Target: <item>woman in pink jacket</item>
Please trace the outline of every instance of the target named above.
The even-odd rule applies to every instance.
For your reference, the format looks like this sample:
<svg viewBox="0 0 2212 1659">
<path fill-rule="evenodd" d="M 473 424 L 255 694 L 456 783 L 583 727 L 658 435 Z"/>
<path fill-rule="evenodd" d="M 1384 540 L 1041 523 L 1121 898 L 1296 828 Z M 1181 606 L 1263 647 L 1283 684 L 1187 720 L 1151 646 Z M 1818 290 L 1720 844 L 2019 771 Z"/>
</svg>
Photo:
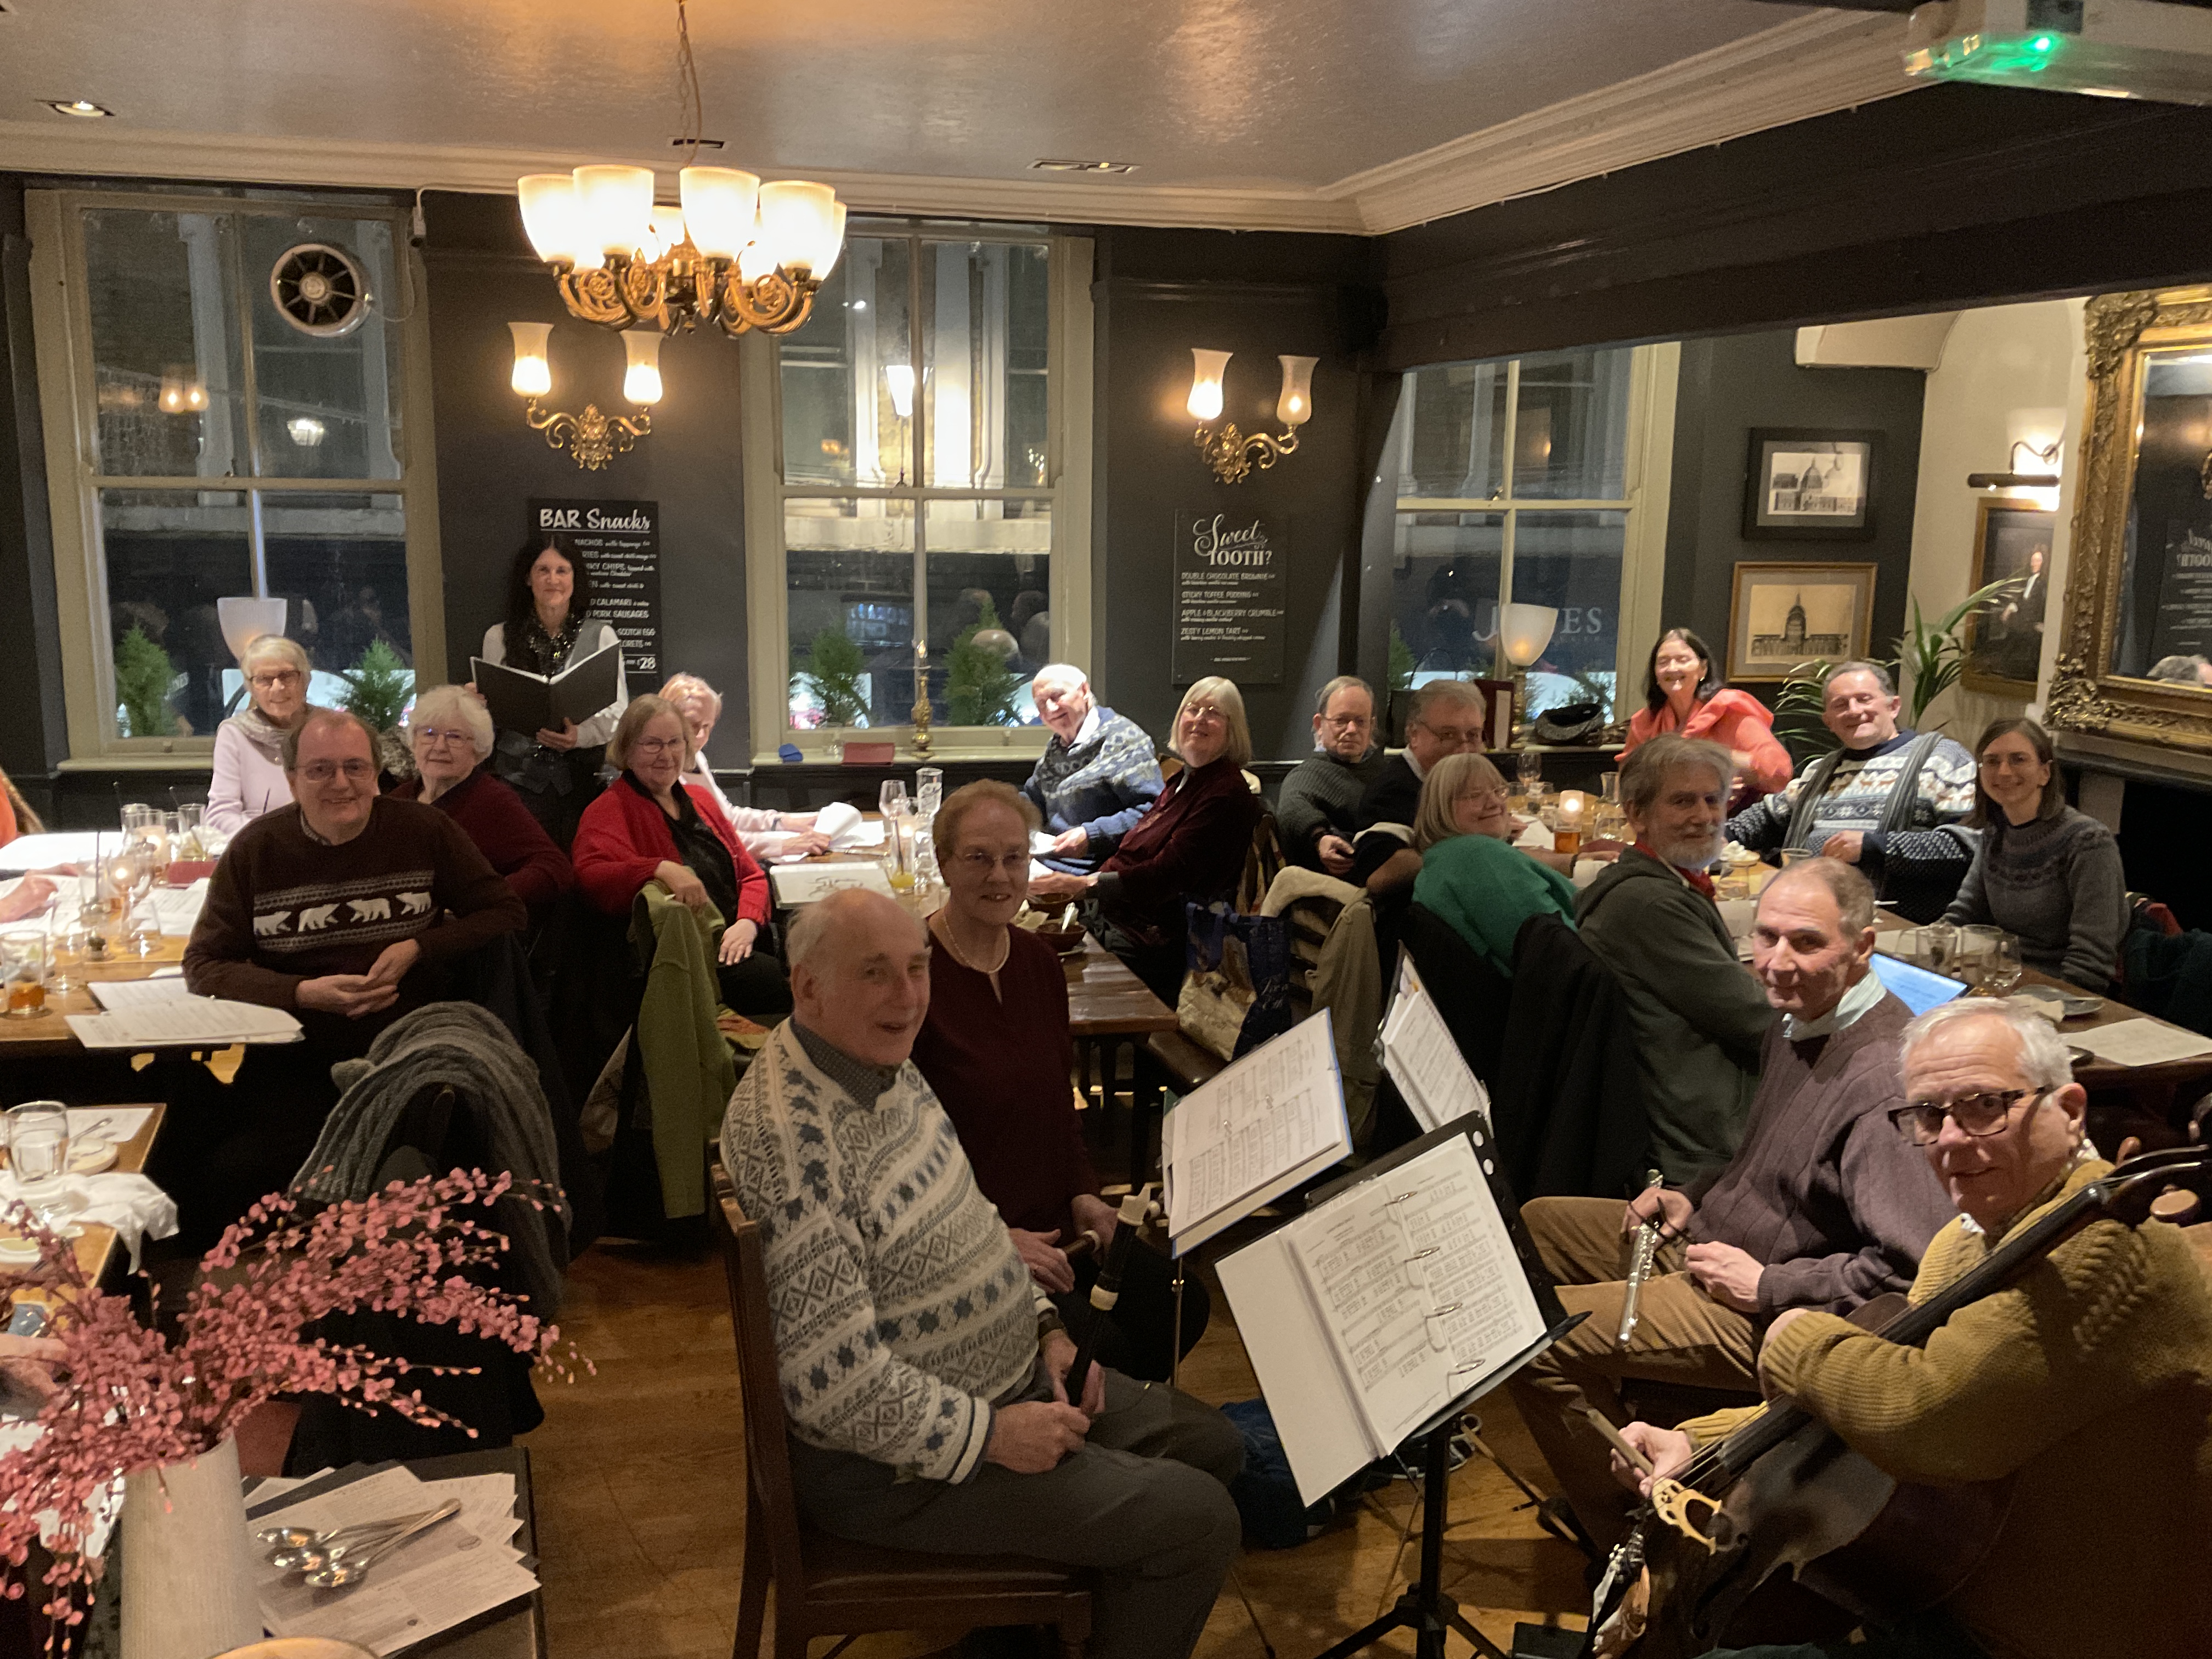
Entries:
<svg viewBox="0 0 2212 1659">
<path fill-rule="evenodd" d="M 1771 732 L 1771 713 L 1751 694 L 1724 686 L 1714 665 L 1711 651 L 1696 634 L 1685 627 L 1666 630 L 1655 646 L 1647 673 L 1646 708 L 1635 713 L 1620 757 L 1623 760 L 1643 743 L 1668 732 L 1714 739 L 1731 750 L 1737 769 L 1739 793 L 1754 798 L 1779 791 L 1789 783 L 1794 769 L 1789 753 Z"/>
<path fill-rule="evenodd" d="M 217 726 L 204 823 L 224 837 L 232 836 L 254 818 L 293 801 L 283 769 L 280 748 L 286 732 L 300 724 L 307 712 L 310 660 L 303 647 L 278 634 L 262 634 L 248 643 L 240 662 L 249 700 L 245 708 Z"/>
</svg>

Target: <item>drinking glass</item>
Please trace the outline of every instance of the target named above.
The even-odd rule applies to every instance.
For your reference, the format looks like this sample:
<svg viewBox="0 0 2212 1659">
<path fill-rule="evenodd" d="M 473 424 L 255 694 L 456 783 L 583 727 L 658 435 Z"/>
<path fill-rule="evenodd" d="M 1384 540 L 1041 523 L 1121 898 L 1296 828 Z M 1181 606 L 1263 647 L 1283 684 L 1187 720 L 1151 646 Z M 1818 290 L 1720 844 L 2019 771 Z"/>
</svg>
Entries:
<svg viewBox="0 0 2212 1659">
<path fill-rule="evenodd" d="M 1603 802 L 1613 805 L 1619 805 L 1620 775 L 1618 770 L 1606 772 L 1601 775 L 1601 798 Z"/>
<path fill-rule="evenodd" d="M 5 982 L 6 1015 L 12 1018 L 31 1018 L 46 1012 L 47 939 L 43 929 L 19 928 L 0 934 L 0 982 Z"/>
<path fill-rule="evenodd" d="M 1957 929 L 1953 925 L 1939 921 L 1924 925 L 1917 930 L 1917 950 L 1921 964 L 1939 974 L 1949 972 L 1955 964 L 1957 953 Z"/>
<path fill-rule="evenodd" d="M 2003 937 L 2002 930 L 1990 925 L 1973 925 L 1960 927 L 1955 949 L 1956 975 L 1978 989 L 1986 989 L 1998 941 Z"/>
<path fill-rule="evenodd" d="M 179 850 L 174 853 L 175 857 L 190 860 L 201 860 L 208 856 L 202 836 L 204 811 L 203 805 L 193 803 L 180 805 L 174 815 Z"/>
<path fill-rule="evenodd" d="M 899 812 L 887 811 L 884 821 L 885 835 L 883 866 L 888 880 L 894 891 L 902 896 L 912 891 L 916 882 L 912 819 L 905 810 L 906 803 L 902 796 Z"/>
<path fill-rule="evenodd" d="M 909 810 L 904 784 L 897 779 L 886 779 L 879 787 L 879 809 L 886 821 L 903 815 Z"/>
<path fill-rule="evenodd" d="M 70 1131 L 67 1109 L 61 1102 L 35 1101 L 17 1105 L 4 1115 L 10 1167 L 22 1200 L 45 1226 L 56 1227 L 64 1213 L 60 1207 L 69 1153 Z"/>
<path fill-rule="evenodd" d="M 1531 747 L 1524 747 L 1516 751 L 1516 778 L 1526 789 L 1538 783 L 1541 775 L 1542 757 L 1540 752 Z"/>
<path fill-rule="evenodd" d="M 941 805 L 943 795 L 943 769 L 924 766 L 917 770 L 915 797 L 917 815 L 924 818 L 932 818 Z"/>
<path fill-rule="evenodd" d="M 47 915 L 48 990 L 59 997 L 82 987 L 85 981 L 70 971 L 84 964 L 89 947 L 91 927 L 82 893 L 82 878 L 62 878 L 54 900 Z"/>
<path fill-rule="evenodd" d="M 2009 933 L 2000 932 L 1990 945 L 1983 975 L 1983 988 L 1991 995 L 2002 996 L 2007 994 L 2021 981 L 2023 968 L 2018 938 Z"/>
</svg>

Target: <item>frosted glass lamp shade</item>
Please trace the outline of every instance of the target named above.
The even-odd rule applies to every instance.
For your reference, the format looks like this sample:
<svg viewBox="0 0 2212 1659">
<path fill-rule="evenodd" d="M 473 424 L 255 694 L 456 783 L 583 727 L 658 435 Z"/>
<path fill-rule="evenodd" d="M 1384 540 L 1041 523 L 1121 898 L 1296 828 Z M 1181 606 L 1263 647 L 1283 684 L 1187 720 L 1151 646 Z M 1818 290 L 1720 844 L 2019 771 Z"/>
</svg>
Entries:
<svg viewBox="0 0 2212 1659">
<path fill-rule="evenodd" d="M 654 177 L 648 168 L 619 166 L 585 166 L 574 170 L 574 186 L 584 240 L 610 257 L 629 258 L 645 246 L 650 236 Z"/>
<path fill-rule="evenodd" d="M 1309 420 L 1312 413 L 1311 379 L 1317 360 L 1315 356 L 1279 356 L 1283 378 L 1277 409 L 1278 419 L 1284 426 L 1295 428 Z"/>
<path fill-rule="evenodd" d="M 758 176 L 741 170 L 708 167 L 683 168 L 679 179 L 683 216 L 695 246 L 708 258 L 734 260 L 753 236 L 760 184 Z"/>
<path fill-rule="evenodd" d="M 887 364 L 883 370 L 895 414 L 902 420 L 911 419 L 914 402 L 915 371 L 909 364 Z"/>
<path fill-rule="evenodd" d="M 550 264 L 565 261 L 580 269 L 596 268 L 603 263 L 600 249 L 587 237 L 580 214 L 574 177 L 568 173 L 526 175 L 518 180 L 518 195 L 526 230 L 539 258 Z"/>
<path fill-rule="evenodd" d="M 686 222 L 680 209 L 665 204 L 656 204 L 649 216 L 647 240 L 641 246 L 641 252 L 649 261 L 657 261 L 685 241 L 687 233 Z"/>
<path fill-rule="evenodd" d="M 759 193 L 760 238 L 775 264 L 793 271 L 803 267 L 810 270 L 832 250 L 836 204 L 833 191 L 827 185 L 794 180 L 783 180 L 763 185 Z"/>
<path fill-rule="evenodd" d="M 510 384 L 514 392 L 526 397 L 541 397 L 550 393 L 550 383 L 548 342 L 552 324 L 511 321 L 508 325 L 513 338 L 514 356 Z"/>
<path fill-rule="evenodd" d="M 1558 611 L 1552 607 L 1516 603 L 1501 606 L 1502 640 L 1508 659 L 1517 667 L 1527 668 L 1537 661 L 1548 644 L 1558 620 Z"/>
<path fill-rule="evenodd" d="M 825 279 L 836 264 L 842 251 L 848 214 L 847 204 L 838 201 L 834 206 L 829 240 L 817 252 L 817 261 L 811 267 L 811 274 L 817 281 Z"/>
<path fill-rule="evenodd" d="M 218 623 L 226 646 L 234 659 L 241 659 L 246 647 L 254 640 L 265 635 L 284 633 L 288 602 L 280 598 L 222 597 L 217 599 Z"/>
<path fill-rule="evenodd" d="M 660 400 L 664 391 L 658 360 L 664 336 L 655 329 L 635 328 L 622 332 L 627 362 L 623 388 L 625 399 L 638 405 L 650 405 Z"/>
<path fill-rule="evenodd" d="M 1193 348 L 1194 368 L 1192 386 L 1187 404 L 1188 413 L 1202 422 L 1209 422 L 1219 417 L 1224 405 L 1223 383 L 1226 365 L 1233 353 Z"/>
</svg>

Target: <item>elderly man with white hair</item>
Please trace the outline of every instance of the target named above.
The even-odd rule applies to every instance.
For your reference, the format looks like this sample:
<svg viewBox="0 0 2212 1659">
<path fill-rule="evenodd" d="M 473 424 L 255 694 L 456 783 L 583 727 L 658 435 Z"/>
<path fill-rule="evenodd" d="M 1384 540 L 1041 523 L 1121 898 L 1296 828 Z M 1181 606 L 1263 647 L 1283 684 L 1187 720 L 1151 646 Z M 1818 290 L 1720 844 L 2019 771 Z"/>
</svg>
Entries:
<svg viewBox="0 0 2212 1659">
<path fill-rule="evenodd" d="M 975 1176 L 944 1109 L 908 1057 L 931 1001 L 931 948 L 921 923 L 883 896 L 847 890 L 805 908 L 787 935 L 794 1008 L 732 1095 L 720 1150 L 745 1212 L 761 1227 L 798 1504 L 814 1526 L 855 1541 L 950 1554 L 1019 1553 L 1098 1569 L 1091 1659 L 1183 1659 L 1194 1646 L 1242 1535 L 1226 1486 L 1242 1466 L 1242 1440 L 1219 1413 L 1175 1390 L 1099 1370 L 1070 1379 L 1074 1348 Z"/>
<path fill-rule="evenodd" d="M 1824 1421 L 1847 1444 L 1898 1481 L 1940 1486 L 2008 1480 L 2002 1517 L 1965 1578 L 1938 1608 L 1869 1633 L 1863 1645 L 1762 1647 L 1745 1652 L 1786 1659 L 1846 1652 L 1863 1659 L 2069 1659 L 2088 1654 L 2177 1659 L 2205 1653 L 2206 1539 L 2212 1534 L 2212 1291 L 2180 1231 L 2158 1220 L 2134 1227 L 2100 1218 L 2030 1262 L 2002 1288 L 1957 1308 L 1921 1346 L 1893 1344 L 1827 1313 L 1793 1310 L 1770 1327 L 1758 1361 L 1764 1384 Z M 2083 1188 L 2112 1172 L 2085 1136 L 2086 1099 L 2061 1038 L 2040 1017 L 2002 1000 L 1964 1000 L 1918 1017 L 1903 1034 L 1904 1103 L 1890 1113 L 1902 1138 L 1923 1153 L 1959 1212 L 1931 1241 L 1909 1297 L 1924 1305 Z M 1623 1433 L 1666 1475 L 1741 1425 L 1748 1411 L 1695 1418 L 1674 1431 L 1633 1423 Z M 1617 1457 L 1615 1477 L 1649 1490 Z"/>
<path fill-rule="evenodd" d="M 514 790 L 487 766 L 496 740 L 491 719 L 481 699 L 457 685 L 442 685 L 426 690 L 416 698 L 406 720 L 417 775 L 392 788 L 390 798 L 434 805 L 452 817 L 526 906 L 548 906 L 575 884 L 571 862 Z"/>
<path fill-rule="evenodd" d="M 1099 869 L 1164 790 L 1154 742 L 1135 722 L 1097 702 L 1085 672 L 1065 663 L 1047 665 L 1033 677 L 1030 689 L 1041 719 L 1052 734 L 1023 791 L 1036 807 L 1054 844 L 1040 860 L 1052 869 L 1084 875 Z"/>
</svg>

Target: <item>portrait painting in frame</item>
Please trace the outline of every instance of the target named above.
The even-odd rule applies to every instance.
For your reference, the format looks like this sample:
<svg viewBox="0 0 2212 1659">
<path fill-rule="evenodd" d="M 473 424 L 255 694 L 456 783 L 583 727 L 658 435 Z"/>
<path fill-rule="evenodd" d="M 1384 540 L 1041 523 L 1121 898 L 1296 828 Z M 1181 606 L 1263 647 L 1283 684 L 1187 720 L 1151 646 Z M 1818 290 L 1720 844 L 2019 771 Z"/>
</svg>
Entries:
<svg viewBox="0 0 2212 1659">
<path fill-rule="evenodd" d="M 2036 690 L 2049 606 L 2050 568 L 2057 514 L 2032 498 L 1984 496 L 1978 501 L 1970 592 L 2002 580 L 2008 586 L 1967 620 L 1962 682 L 1968 689 L 2007 696 L 2032 698 Z"/>
</svg>

